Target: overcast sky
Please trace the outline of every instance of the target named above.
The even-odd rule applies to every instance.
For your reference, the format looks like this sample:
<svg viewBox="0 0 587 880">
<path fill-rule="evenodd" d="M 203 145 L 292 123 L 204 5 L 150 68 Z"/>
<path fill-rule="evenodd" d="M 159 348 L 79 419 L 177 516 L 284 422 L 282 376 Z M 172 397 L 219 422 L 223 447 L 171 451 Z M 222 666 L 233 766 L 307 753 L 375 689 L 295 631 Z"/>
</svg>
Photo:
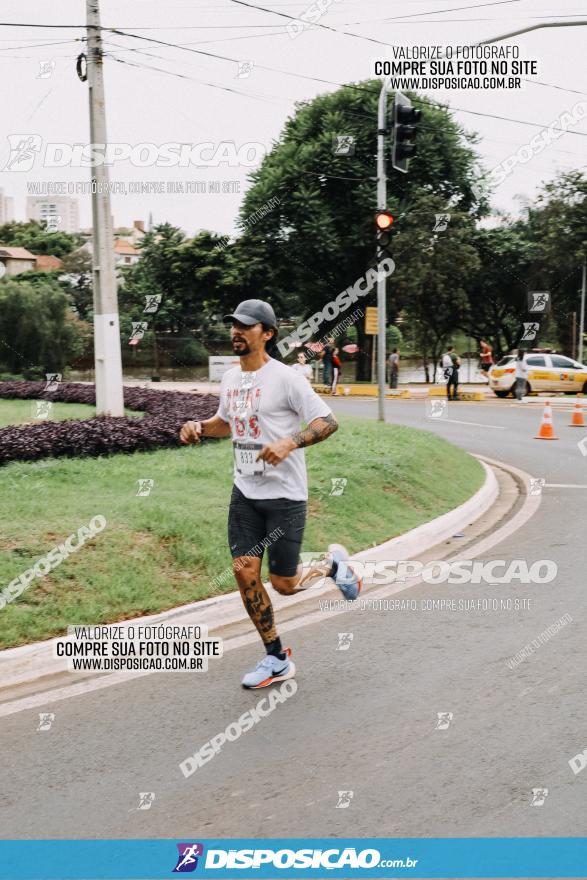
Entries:
<svg viewBox="0 0 587 880">
<path fill-rule="evenodd" d="M 391 46 L 457 45 L 471 43 L 532 24 L 587 17 L 578 0 L 518 0 L 470 3 L 453 0 L 337 0 L 319 22 L 360 36 L 355 38 L 316 27 L 292 40 L 286 31 L 287 19 L 225 0 L 165 4 L 158 0 L 102 0 L 102 25 L 224 56 L 223 60 L 116 35 L 105 35 L 107 58 L 105 66 L 108 140 L 121 143 L 210 142 L 260 143 L 269 150 L 298 100 L 306 100 L 337 87 L 259 68 L 267 67 L 341 83 L 371 78 L 374 58 L 392 57 L 392 49 L 363 38 L 369 37 Z M 84 0 L 60 0 L 59 5 L 30 0 L 3 0 L 2 22 L 79 26 L 74 28 L 0 27 L 0 71 L 3 87 L 0 147 L 0 168 L 9 158 L 9 134 L 37 134 L 46 142 L 87 143 L 89 139 L 87 88 L 75 75 L 75 58 L 82 49 L 85 19 Z M 480 133 L 479 156 L 488 170 L 529 141 L 539 129 L 478 114 L 494 114 L 546 125 L 580 101 L 587 101 L 584 26 L 539 30 L 504 42 L 521 46 L 525 57 L 539 60 L 539 76 L 520 91 L 434 91 L 426 95 L 448 102 L 462 126 Z M 247 167 L 189 168 L 138 168 L 127 162 L 116 164 L 110 178 L 122 181 L 161 181 L 240 182 L 241 194 L 224 192 L 112 196 L 115 224 L 127 225 L 152 213 L 155 222 L 168 221 L 192 233 L 204 227 L 226 235 L 232 233 L 248 174 Z M 494 207 L 513 213 L 559 170 L 583 167 L 587 160 L 585 119 L 540 154 L 517 168 L 495 193 Z M 27 185 L 35 181 L 88 181 L 89 169 L 40 167 L 38 162 L 31 172 L 2 171 L 0 186 L 16 200 L 16 219 L 24 219 Z M 265 8 L 299 17 L 310 5 L 304 0 L 266 0 Z M 90 198 L 79 197 L 81 225 L 90 226 Z M 237 77 L 237 61 L 255 62 L 250 77 Z M 39 77 L 41 60 L 56 63 L 49 78 Z M 145 68 L 145 64 L 181 75 L 186 79 Z M 238 94 L 211 87 L 205 83 L 237 90 Z"/>
</svg>

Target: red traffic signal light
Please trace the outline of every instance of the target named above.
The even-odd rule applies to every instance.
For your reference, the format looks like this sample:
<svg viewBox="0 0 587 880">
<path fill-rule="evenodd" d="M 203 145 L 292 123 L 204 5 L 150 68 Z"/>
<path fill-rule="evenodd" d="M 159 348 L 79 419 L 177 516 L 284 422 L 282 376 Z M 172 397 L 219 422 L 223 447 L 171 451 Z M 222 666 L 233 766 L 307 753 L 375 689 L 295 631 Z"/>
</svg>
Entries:
<svg viewBox="0 0 587 880">
<path fill-rule="evenodd" d="M 378 231 L 389 231 L 394 221 L 393 215 L 388 211 L 381 211 L 376 214 L 375 219 L 375 223 Z"/>
</svg>

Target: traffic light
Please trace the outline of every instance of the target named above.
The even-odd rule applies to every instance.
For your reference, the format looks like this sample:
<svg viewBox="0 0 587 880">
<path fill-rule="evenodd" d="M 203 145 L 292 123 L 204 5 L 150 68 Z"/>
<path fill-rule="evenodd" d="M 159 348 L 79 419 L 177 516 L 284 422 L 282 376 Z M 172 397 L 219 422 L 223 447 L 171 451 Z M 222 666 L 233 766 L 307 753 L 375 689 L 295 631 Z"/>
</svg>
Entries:
<svg viewBox="0 0 587 880">
<path fill-rule="evenodd" d="M 413 108 L 411 101 L 400 92 L 395 92 L 392 115 L 392 165 L 394 169 L 406 173 L 408 169 L 408 162 L 417 152 L 415 141 L 417 131 L 416 127 L 421 118 L 421 111 Z"/>
<path fill-rule="evenodd" d="M 377 243 L 379 248 L 385 248 L 391 243 L 391 230 L 394 220 L 393 215 L 388 210 L 377 211 L 375 218 L 375 224 L 377 232 Z"/>
</svg>

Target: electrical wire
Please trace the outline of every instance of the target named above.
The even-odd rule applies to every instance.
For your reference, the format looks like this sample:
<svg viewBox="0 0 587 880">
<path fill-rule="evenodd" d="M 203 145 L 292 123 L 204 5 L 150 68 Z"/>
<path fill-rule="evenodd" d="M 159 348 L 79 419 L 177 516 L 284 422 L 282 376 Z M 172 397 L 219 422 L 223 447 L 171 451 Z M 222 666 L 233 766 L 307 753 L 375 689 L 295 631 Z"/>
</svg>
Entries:
<svg viewBox="0 0 587 880">
<path fill-rule="evenodd" d="M 446 12 L 464 11 L 471 9 L 476 9 L 489 6 L 503 5 L 521 2 L 521 0 L 493 0 L 493 2 L 482 3 L 480 4 L 461 7 L 454 7 L 447 9 L 408 14 L 394 17 L 381 19 L 383 21 L 395 21 L 408 18 L 413 18 L 422 17 L 426 15 L 437 15 Z"/>
<path fill-rule="evenodd" d="M 119 29 L 102 27 L 101 30 L 132 38 L 167 46 L 237 64 L 241 60 L 203 50 L 159 40 Z M 257 68 L 263 70 L 331 85 L 376 93 L 376 90 L 349 84 L 340 83 L 268 66 L 255 64 Z M 547 128 L 545 124 L 516 119 L 457 107 L 450 107 L 450 110 L 465 113 L 479 117 L 495 119 L 537 128 Z M 27 25 L 16 23 L 0 23 L 0 26 L 21 26 L 63 28 L 72 28 L 78 26 L 68 25 L 45 25 L 39 24 Z M 210 87 L 242 94 L 248 98 L 251 94 L 209 83 L 201 83 Z M 256 7 L 242 0 L 228 0 L 230 2 L 264 11 L 262 7 Z M 430 106 L 441 107 L 436 103 L 419 98 L 414 101 Z M 575 136 L 587 136 L 587 133 L 572 131 L 565 132 Z M 292 20 L 298 20 L 293 17 L 281 13 L 273 13 Z M 374 41 L 370 38 L 364 38 L 359 35 L 347 33 L 347 35 Z M 162 70 L 165 74 L 170 72 Z M 325 26 L 328 30 L 334 30 Z M 391 44 L 382 44 L 388 46 Z"/>
<path fill-rule="evenodd" d="M 73 38 L 54 42 L 33 44 L 21 46 L 0 47 L 0 52 L 9 51 L 14 51 L 22 49 L 37 48 L 41 48 L 72 43 L 83 42 L 83 38 Z"/>
<path fill-rule="evenodd" d="M 151 65 L 135 63 L 127 60 L 119 58 L 112 53 L 103 53 L 117 62 L 134 67 L 152 70 L 186 80 L 192 81 L 204 86 L 219 90 L 225 91 L 249 98 L 263 101 L 273 103 L 272 96 L 257 95 L 229 87 L 198 80 L 193 77 L 167 70 Z"/>
<path fill-rule="evenodd" d="M 313 22 L 312 26 L 331 31 L 337 33 L 385 46 L 389 48 L 391 44 L 364 35 L 360 35 L 337 29 L 319 22 Z M 285 13 L 279 12 L 266 7 L 256 6 L 243 0 L 229 0 L 229 2 L 249 8 L 275 15 L 299 23 L 300 19 Z M 517 2 L 517 0 L 507 0 L 507 2 Z"/>
<path fill-rule="evenodd" d="M 115 28 L 108 28 L 111 32 L 120 35 L 181 49 L 190 52 L 203 55 L 238 64 L 239 60 L 204 50 L 200 50 L 148 37 L 145 37 Z M 264 65 L 255 65 L 257 68 L 263 70 L 331 85 L 348 88 L 377 95 L 379 90 L 355 85 L 335 82 L 321 78 L 288 71 Z M 540 129 L 549 127 L 542 123 L 538 123 L 470 110 L 463 108 L 446 106 L 447 110 L 462 112 L 477 116 L 526 125 Z M 415 103 L 442 108 L 440 104 L 419 97 L 414 99 Z M 568 131 L 566 133 L 578 136 L 587 136 L 587 133 Z M 231 2 L 241 2 L 241 0 L 231 0 Z"/>
</svg>

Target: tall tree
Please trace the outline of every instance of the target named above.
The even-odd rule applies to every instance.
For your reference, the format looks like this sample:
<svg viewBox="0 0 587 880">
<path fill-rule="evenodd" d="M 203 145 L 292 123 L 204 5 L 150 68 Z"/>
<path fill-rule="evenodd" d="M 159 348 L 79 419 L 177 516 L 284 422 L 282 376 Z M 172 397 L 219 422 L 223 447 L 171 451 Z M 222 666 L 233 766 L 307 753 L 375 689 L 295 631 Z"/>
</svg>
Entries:
<svg viewBox="0 0 587 880">
<path fill-rule="evenodd" d="M 375 168 L 379 80 L 352 85 L 297 106 L 295 115 L 289 119 L 279 140 L 252 176 L 253 184 L 242 203 L 241 222 L 248 227 L 232 252 L 238 267 L 247 256 L 252 257 L 250 264 L 234 275 L 234 297 L 267 294 L 284 317 L 306 317 L 322 307 L 344 289 L 357 281 L 374 262 L 375 248 L 374 217 L 376 206 Z M 387 206 L 397 214 L 407 213 L 420 197 L 434 192 L 445 210 L 452 205 L 464 214 L 476 215 L 479 207 L 474 194 L 475 171 L 474 136 L 465 133 L 444 108 L 425 102 L 418 137 L 418 153 L 406 175 L 389 170 Z M 352 155 L 343 155 L 338 147 L 340 136 L 353 138 Z M 406 271 L 419 265 L 420 256 L 415 252 L 403 254 Z M 361 378 L 368 372 L 368 356 L 359 361 Z M 362 326 L 357 327 L 361 349 L 367 348 Z M 371 294 L 366 304 L 375 304 L 375 294 Z"/>
<path fill-rule="evenodd" d="M 460 328 L 478 341 L 485 339 L 491 343 L 496 357 L 519 346 L 523 332 L 523 323 L 527 316 L 527 293 L 535 284 L 539 286 L 544 283 L 539 267 L 541 252 L 540 242 L 531 239 L 527 223 L 522 220 L 490 229 L 478 228 L 471 239 L 480 260 L 479 270 L 467 285 L 468 319 L 466 323 L 460 323 Z M 534 342 L 538 344 L 540 340 L 539 335 Z"/>
<path fill-rule="evenodd" d="M 559 339 L 563 350 L 569 354 L 573 352 L 576 340 L 572 339 L 572 314 L 579 311 L 581 279 L 583 262 L 587 257 L 587 178 L 580 170 L 562 174 L 544 186 L 535 204 L 528 211 L 529 235 L 536 244 L 539 256 L 535 267 L 543 285 L 551 291 L 554 317 L 557 323 Z"/>
<path fill-rule="evenodd" d="M 469 325 L 470 310 L 466 289 L 480 267 L 479 255 L 471 242 L 474 232 L 472 219 L 468 214 L 457 211 L 443 212 L 438 197 L 427 195 L 420 198 L 407 215 L 399 220 L 394 250 L 397 269 L 390 281 L 391 291 L 389 313 L 396 316 L 400 311 L 407 317 L 422 358 L 426 381 L 435 381 L 436 367 L 442 350 L 451 340 L 457 328 Z M 433 373 L 429 374 L 429 363 L 433 363 Z"/>
</svg>

